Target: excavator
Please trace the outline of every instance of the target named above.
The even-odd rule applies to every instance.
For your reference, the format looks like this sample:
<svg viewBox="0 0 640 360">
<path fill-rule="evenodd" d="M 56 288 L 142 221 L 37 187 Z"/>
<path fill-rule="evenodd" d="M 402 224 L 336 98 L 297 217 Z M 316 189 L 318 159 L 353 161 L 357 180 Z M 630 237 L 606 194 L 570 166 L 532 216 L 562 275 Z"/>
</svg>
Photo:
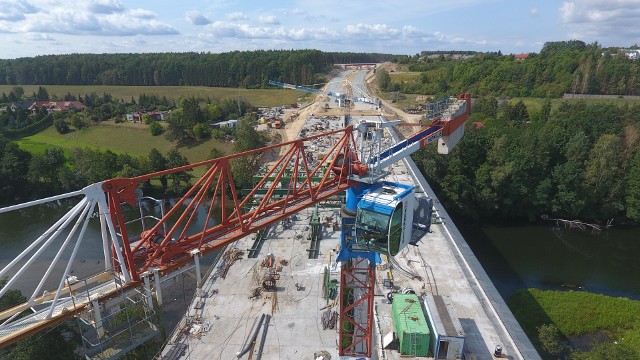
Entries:
<svg viewBox="0 0 640 360">
<path fill-rule="evenodd" d="M 159 288 L 160 279 L 177 274 L 193 263 L 200 278 L 199 257 L 220 250 L 240 239 L 290 217 L 299 211 L 346 192 L 346 201 L 343 207 L 340 249 L 337 259 L 341 264 L 341 289 L 357 281 L 366 284 L 355 301 L 340 304 L 340 323 L 352 322 L 351 332 L 340 330 L 339 353 L 341 358 L 370 358 L 372 350 L 372 326 L 374 267 L 381 255 L 395 256 L 411 241 L 415 195 L 413 186 L 384 180 L 390 165 L 437 141 L 439 153 L 447 154 L 463 136 L 465 123 L 470 113 L 471 100 L 468 92 L 449 99 L 449 106 L 427 123 L 417 124 L 424 129 L 391 146 L 384 146 L 390 128 L 403 125 L 400 121 L 387 121 L 383 116 L 305 138 L 136 177 L 111 179 L 68 193 L 0 209 L 1 213 L 68 199 L 81 200 L 0 271 L 0 277 L 8 276 L 8 282 L 0 291 L 1 297 L 28 272 L 36 271 L 33 262 L 62 234 L 65 240 L 50 265 L 40 276 L 42 280 L 26 302 L 0 313 L 0 349 L 72 317 L 92 312 L 92 324 L 100 330 L 100 306 L 124 291 L 138 289 L 150 299 L 152 282 Z M 143 201 L 142 187 L 158 178 L 177 174 L 199 168 L 204 174 L 193 183 L 168 211 L 136 235 L 125 217 Z M 70 271 L 90 220 L 99 217 L 104 259 L 101 272 L 81 281 L 73 277 Z M 279 152 L 281 156 L 249 192 L 242 196 L 236 189 L 230 164 L 242 157 L 257 156 L 270 151 Z M 309 156 L 309 144 L 321 138 L 332 138 L 331 150 L 314 159 Z M 58 284 L 57 288 L 43 291 L 46 280 Z M 213 209 L 221 209 L 220 221 L 213 221 Z M 64 249 L 72 244 L 71 254 L 64 258 Z M 196 221 L 204 209 L 205 221 Z M 62 273 L 54 266 L 64 264 Z"/>
</svg>

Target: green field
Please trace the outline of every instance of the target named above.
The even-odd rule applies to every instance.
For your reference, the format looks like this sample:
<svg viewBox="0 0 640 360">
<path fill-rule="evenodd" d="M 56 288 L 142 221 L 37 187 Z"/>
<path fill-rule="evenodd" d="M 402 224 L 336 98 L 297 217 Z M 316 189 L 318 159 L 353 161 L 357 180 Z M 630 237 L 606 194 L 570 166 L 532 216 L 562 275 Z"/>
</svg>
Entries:
<svg viewBox="0 0 640 360">
<path fill-rule="evenodd" d="M 154 95 L 177 101 L 180 97 L 193 95 L 218 99 L 227 98 L 240 98 L 245 99 L 255 106 L 278 106 L 295 103 L 302 96 L 304 101 L 312 100 L 310 94 L 289 89 L 256 89 L 228 88 L 193 86 L 102 86 L 72 85 L 40 85 L 45 88 L 50 96 L 56 95 L 61 98 L 68 93 L 82 96 L 94 92 L 99 95 L 105 93 L 110 94 L 115 98 L 129 101 L 132 97 L 137 100 L 140 94 Z M 37 93 L 39 85 L 20 85 L 24 90 L 26 96 Z M 10 94 L 14 85 L 0 85 L 0 93 Z"/>
<path fill-rule="evenodd" d="M 392 72 L 394 73 L 389 73 L 390 78 L 393 82 L 400 83 L 410 81 L 414 81 L 419 79 L 421 73 L 419 72 Z"/>
<path fill-rule="evenodd" d="M 112 120 L 100 124 L 66 134 L 58 134 L 52 126 L 42 132 L 16 141 L 21 148 L 33 153 L 41 153 L 48 147 L 54 146 L 62 148 L 67 155 L 75 148 L 87 148 L 104 150 L 108 149 L 116 153 L 125 153 L 135 156 L 147 156 L 154 147 L 164 154 L 176 145 L 168 141 L 162 136 L 153 136 L 149 133 L 147 125 L 136 123 L 128 123 L 115 124 Z M 206 160 L 211 149 L 215 147 L 228 154 L 231 153 L 232 144 L 212 139 L 195 143 L 188 146 L 179 147 L 178 150 L 192 163 Z"/>
<path fill-rule="evenodd" d="M 592 99 L 574 99 L 555 98 L 551 99 L 551 109 L 556 109 L 559 105 L 565 101 L 570 102 L 587 102 L 591 104 L 614 104 L 618 106 L 623 106 L 630 105 L 628 106 L 636 105 L 640 104 L 640 99 L 627 99 L 623 98 L 607 99 L 602 99 L 598 98 Z M 514 98 L 510 100 L 510 104 L 514 104 L 521 99 L 527 107 L 530 112 L 535 111 L 541 110 L 543 104 L 546 99 L 542 98 Z"/>
<path fill-rule="evenodd" d="M 571 359 L 602 359 L 606 358 L 635 359 L 640 358 L 640 301 L 636 301 L 625 298 L 620 298 L 585 292 L 563 291 L 546 291 L 535 289 L 524 289 L 514 293 L 508 301 L 509 306 L 525 332 L 541 353 L 545 359 L 557 358 L 546 353 L 541 344 L 545 343 L 549 344 L 549 339 L 541 340 L 538 331 L 539 327 L 546 324 L 554 324 L 560 332 L 559 342 L 571 343 L 575 348 L 578 343 L 582 351 L 572 354 Z M 617 351 L 619 357 L 610 357 L 604 354 L 615 354 Z"/>
</svg>

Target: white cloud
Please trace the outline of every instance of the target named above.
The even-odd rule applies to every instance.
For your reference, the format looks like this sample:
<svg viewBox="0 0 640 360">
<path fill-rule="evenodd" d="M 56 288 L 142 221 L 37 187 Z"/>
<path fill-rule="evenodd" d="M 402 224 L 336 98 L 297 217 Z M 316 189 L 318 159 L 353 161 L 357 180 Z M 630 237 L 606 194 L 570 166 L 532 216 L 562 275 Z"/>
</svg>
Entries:
<svg viewBox="0 0 640 360">
<path fill-rule="evenodd" d="M 46 41 L 50 42 L 52 41 L 56 41 L 56 39 L 50 35 L 49 34 L 35 33 L 28 33 L 24 35 L 27 39 L 35 41 Z"/>
<path fill-rule="evenodd" d="M 184 17 L 194 25 L 207 25 L 211 23 L 211 20 L 210 20 L 205 16 L 199 12 L 194 10 L 186 12 Z"/>
<path fill-rule="evenodd" d="M 480 45 L 486 45 L 486 40 L 478 39 L 469 39 L 459 36 L 448 35 L 440 32 L 430 34 L 415 26 L 405 25 L 400 28 L 385 24 L 369 24 L 361 23 L 348 25 L 341 29 L 334 29 L 325 27 L 317 28 L 290 28 L 282 26 L 259 26 L 247 24 L 240 24 L 233 22 L 217 21 L 205 27 L 206 31 L 197 36 L 202 40 L 219 44 L 224 41 L 234 38 L 244 45 L 251 44 L 253 40 L 261 40 L 262 48 L 275 47 L 295 47 L 294 43 L 299 42 L 312 41 L 319 47 L 323 44 L 330 44 L 334 46 L 350 46 L 355 38 L 358 43 L 366 43 L 368 48 L 397 48 L 401 46 L 412 46 L 416 48 L 423 48 L 427 46 L 443 46 L 467 44 Z"/>
<path fill-rule="evenodd" d="M 371 37 L 383 39 L 388 39 L 397 37 L 402 34 L 402 31 L 398 29 L 385 24 L 364 24 L 360 23 L 355 25 L 349 25 L 345 28 L 345 32 L 347 36 L 355 36 L 367 38 L 371 38 Z"/>
<path fill-rule="evenodd" d="M 137 35 L 136 37 L 127 38 L 124 40 L 113 42 L 114 47 L 119 48 L 123 47 L 128 48 L 138 48 L 147 44 L 149 43 Z"/>
<path fill-rule="evenodd" d="M 254 26 L 246 24 L 239 24 L 227 22 L 217 21 L 207 26 L 209 33 L 201 34 L 200 37 L 204 39 L 236 38 L 239 39 L 265 39 L 275 41 L 294 41 L 321 40 L 329 38 L 338 38 L 338 33 L 330 29 L 324 28 L 313 29 L 309 28 L 288 29 L 283 27 L 258 26 Z"/>
<path fill-rule="evenodd" d="M 177 30 L 171 26 L 156 19 L 157 15 L 152 11 L 144 9 L 137 9 L 129 10 L 118 0 L 94 0 L 90 2 L 77 1 L 77 3 L 52 0 L 39 0 L 41 4 L 40 10 L 25 14 L 22 20 L 16 22 L 12 30 L 16 32 L 24 32 L 50 34 L 89 35 L 116 36 L 128 36 L 140 34 L 147 35 L 161 35 L 178 34 Z"/>
<path fill-rule="evenodd" d="M 128 10 L 128 14 L 133 17 L 141 19 L 154 19 L 158 16 L 157 15 L 156 13 L 150 10 L 142 9 L 133 9 L 129 11 Z"/>
<path fill-rule="evenodd" d="M 596 40 L 597 41 L 608 40 L 616 42 L 626 42 L 630 44 L 636 42 L 640 32 L 638 25 L 640 22 L 640 0 L 620 0 L 612 1 L 590 0 L 565 0 L 559 10 L 562 23 L 569 29 L 572 37 L 588 41 Z"/>
<path fill-rule="evenodd" d="M 529 10 L 529 14 L 532 16 L 538 16 L 539 14 L 539 9 L 537 7 L 533 7 Z"/>
<path fill-rule="evenodd" d="M 249 17 L 242 12 L 234 12 L 232 13 L 226 14 L 226 18 L 232 21 L 247 20 L 248 18 Z"/>
<path fill-rule="evenodd" d="M 270 15 L 268 16 L 259 16 L 257 21 L 263 24 L 276 25 L 280 23 L 276 16 Z"/>
<path fill-rule="evenodd" d="M 25 14 L 29 14 L 36 13 L 38 9 L 27 1 L 18 2 L 17 0 L 0 0 L 0 21 L 4 21 L 15 22 L 21 21 L 25 19 Z"/>
<path fill-rule="evenodd" d="M 84 3 L 88 11 L 99 14 L 105 14 L 118 13 L 124 11 L 125 9 L 124 5 L 118 0 L 91 0 Z"/>
<path fill-rule="evenodd" d="M 402 34 L 407 37 L 410 38 L 420 38 L 424 36 L 425 32 L 413 26 L 408 25 L 404 25 L 402 29 Z"/>
<path fill-rule="evenodd" d="M 296 8 L 292 10 L 291 9 L 291 13 L 294 15 L 300 15 L 305 14 L 305 11 L 297 8 Z"/>
</svg>

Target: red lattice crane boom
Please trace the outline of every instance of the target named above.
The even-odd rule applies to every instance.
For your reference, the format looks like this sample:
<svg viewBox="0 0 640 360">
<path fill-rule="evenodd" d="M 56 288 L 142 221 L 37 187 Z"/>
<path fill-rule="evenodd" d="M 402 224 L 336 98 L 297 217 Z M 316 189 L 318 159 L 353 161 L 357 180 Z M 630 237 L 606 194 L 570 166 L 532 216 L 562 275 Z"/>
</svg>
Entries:
<svg viewBox="0 0 640 360">
<path fill-rule="evenodd" d="M 103 187 L 108 197 L 113 221 L 121 231 L 126 264 L 133 280 L 138 282 L 141 274 L 153 267 L 167 273 L 192 261 L 190 251 L 197 250 L 204 254 L 217 250 L 247 235 L 279 221 L 301 210 L 342 192 L 354 183 L 349 180 L 350 168 L 355 162 L 341 161 L 346 158 L 354 159 L 353 127 L 348 127 L 303 139 L 253 150 L 164 171 L 127 179 L 116 179 L 105 181 Z M 127 233 L 123 213 L 122 204 L 134 205 L 139 184 L 158 177 L 185 171 L 200 167 L 207 167 L 205 174 L 199 179 L 159 222 L 133 242 Z M 233 180 L 230 163 L 240 158 L 280 150 L 285 152 L 245 198 L 240 199 Z M 337 138 L 332 148 L 314 166 L 310 166 L 305 144 L 318 138 L 330 136 Z M 196 212 L 203 206 L 207 206 L 208 215 L 203 228 L 194 233 L 193 226 Z M 286 169 L 292 173 L 286 186 L 286 195 L 279 197 L 272 196 L 276 189 L 282 189 L 282 180 Z M 215 225 L 211 223 L 213 209 L 218 207 L 221 212 L 221 221 Z M 321 179 L 317 182 L 311 181 L 321 173 Z M 260 189 L 266 190 L 266 194 L 257 194 Z M 255 205 L 250 209 L 245 209 L 250 203 Z M 162 231 L 168 225 L 168 231 Z"/>
<path fill-rule="evenodd" d="M 152 271 L 156 276 L 167 275 L 192 262 L 194 253 L 208 254 L 292 215 L 303 209 L 357 187 L 364 178 L 377 172 L 390 161 L 406 156 L 436 139 L 455 138 L 455 132 L 461 132 L 468 113 L 468 94 L 464 94 L 466 109 L 463 115 L 451 118 L 459 125 L 448 121 L 434 121 L 424 130 L 383 152 L 369 155 L 368 159 L 360 159 L 363 151 L 356 146 L 355 128 L 367 129 L 368 125 L 358 124 L 300 139 L 137 177 L 111 179 L 77 191 L 0 209 L 1 213 L 61 200 L 81 198 L 79 203 L 36 239 L 30 242 L 28 247 L 0 271 L 0 277 L 10 275 L 7 285 L 0 290 L 1 297 L 27 273 L 37 279 L 35 262 L 47 247 L 51 248 L 59 234 L 66 234 L 66 239 L 48 268 L 42 273 L 40 282 L 26 302 L 0 313 L 0 349 L 55 324 L 113 296 L 118 292 L 141 285 Z M 131 237 L 125 215 L 128 207 L 135 207 L 141 199 L 140 186 L 168 176 L 179 177 L 180 173 L 195 170 L 203 174 L 170 209 L 149 228 Z M 99 217 L 105 270 L 84 280 L 72 280 L 71 269 L 90 219 Z M 231 170 L 234 163 L 259 158 L 265 154 L 278 159 L 247 195 L 239 196 Z M 319 140 L 330 142 L 329 150 L 321 154 L 306 150 Z M 68 258 L 62 259 L 65 246 L 75 243 L 74 250 Z M 59 285 L 56 290 L 42 292 L 47 280 Z M 54 270 L 55 263 L 66 262 L 63 273 Z M 35 309 L 35 313 L 22 317 L 17 316 L 26 309 Z M 207 209 L 203 222 L 198 220 L 201 209 Z M 220 211 L 220 221 L 214 221 L 213 213 Z M 368 335 L 353 343 L 371 340 Z M 359 275 L 348 281 L 360 282 Z M 353 274 L 359 274 L 359 267 L 354 267 Z M 370 326 L 362 331 L 368 333 Z"/>
</svg>

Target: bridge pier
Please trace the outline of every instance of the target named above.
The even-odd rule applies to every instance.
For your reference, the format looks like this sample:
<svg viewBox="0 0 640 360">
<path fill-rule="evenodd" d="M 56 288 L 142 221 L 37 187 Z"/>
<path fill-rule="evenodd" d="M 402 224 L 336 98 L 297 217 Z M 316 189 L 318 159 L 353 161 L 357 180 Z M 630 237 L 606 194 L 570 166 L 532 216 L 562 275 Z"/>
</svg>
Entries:
<svg viewBox="0 0 640 360">
<path fill-rule="evenodd" d="M 143 277 L 145 292 L 145 300 L 149 308 L 153 308 L 152 293 L 149 276 L 152 275 L 148 272 L 146 272 L 141 276 Z"/>
<path fill-rule="evenodd" d="M 195 264 L 196 278 L 196 284 L 197 288 L 201 288 L 201 278 L 202 280 L 200 264 L 199 260 L 200 256 L 200 252 L 198 249 L 194 249 L 189 252 L 193 256 Z"/>
<path fill-rule="evenodd" d="M 105 330 L 104 330 L 100 305 L 97 298 L 96 299 L 92 299 L 91 302 L 94 314 L 95 327 L 99 338 L 103 338 L 105 334 Z"/>
<path fill-rule="evenodd" d="M 161 283 L 159 274 L 159 270 L 158 268 L 154 268 L 153 270 L 155 287 L 156 298 L 159 306 L 163 304 L 161 287 Z"/>
</svg>

